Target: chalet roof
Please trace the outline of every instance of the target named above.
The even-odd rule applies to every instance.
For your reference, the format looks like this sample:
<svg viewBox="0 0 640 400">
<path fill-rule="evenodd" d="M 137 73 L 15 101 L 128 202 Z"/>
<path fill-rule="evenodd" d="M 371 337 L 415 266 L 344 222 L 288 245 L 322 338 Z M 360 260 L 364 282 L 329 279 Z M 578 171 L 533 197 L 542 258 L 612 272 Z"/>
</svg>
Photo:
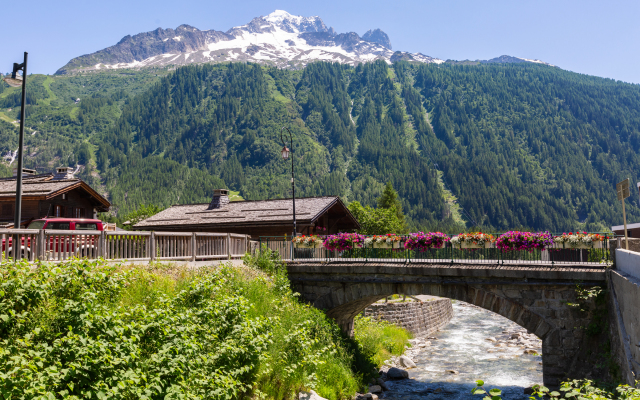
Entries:
<svg viewBox="0 0 640 400">
<path fill-rule="evenodd" d="M 165 227 L 191 225 L 201 225 L 221 227 L 230 226 L 236 227 L 243 226 L 263 226 L 289 224 L 293 222 L 292 199 L 276 199 L 278 200 L 238 201 L 229 203 L 221 208 L 209 210 L 209 203 L 185 205 L 175 205 L 155 215 L 136 224 L 133 228 L 140 229 L 155 227 Z M 359 224 L 340 199 L 334 196 L 321 197 L 296 198 L 296 221 L 301 224 L 312 223 L 334 206 L 340 207 L 357 228 Z"/>
<path fill-rule="evenodd" d="M 23 199 L 32 199 L 47 200 L 77 188 L 83 189 L 93 198 L 105 208 L 110 208 L 111 203 L 99 194 L 86 183 L 79 178 L 53 180 L 54 173 L 43 174 L 30 176 L 23 176 L 22 181 L 22 192 Z M 0 200 L 6 200 L 15 199 L 16 183 L 16 177 L 10 178 L 0 178 Z"/>
</svg>

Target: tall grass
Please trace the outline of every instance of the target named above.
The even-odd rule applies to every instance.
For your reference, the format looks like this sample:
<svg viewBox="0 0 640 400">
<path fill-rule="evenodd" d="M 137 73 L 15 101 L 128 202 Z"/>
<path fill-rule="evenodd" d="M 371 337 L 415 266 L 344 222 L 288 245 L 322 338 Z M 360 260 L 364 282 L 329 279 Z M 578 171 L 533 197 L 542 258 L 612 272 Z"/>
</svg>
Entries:
<svg viewBox="0 0 640 400">
<path fill-rule="evenodd" d="M 0 264 L 0 397 L 16 399 L 46 398 L 149 399 L 197 398 L 208 399 L 293 399 L 300 389 L 313 389 L 330 400 L 349 399 L 372 375 L 372 370 L 390 354 L 401 352 L 408 337 L 406 331 L 368 319 L 357 320 L 355 340 L 344 337 L 338 326 L 321 311 L 300 302 L 297 294 L 291 291 L 285 268 L 274 253 L 263 251 L 258 256 L 246 258 L 246 267 L 221 266 L 193 270 L 156 265 L 132 267 L 110 266 L 100 261 L 75 260 L 55 265 Z"/>
<path fill-rule="evenodd" d="M 402 354 L 409 342 L 408 341 L 412 336 L 407 330 L 382 320 L 376 320 L 369 317 L 365 317 L 357 316 L 354 321 L 354 333 L 355 339 L 363 354 L 377 366 L 380 366 L 393 355 L 397 356 Z"/>
</svg>

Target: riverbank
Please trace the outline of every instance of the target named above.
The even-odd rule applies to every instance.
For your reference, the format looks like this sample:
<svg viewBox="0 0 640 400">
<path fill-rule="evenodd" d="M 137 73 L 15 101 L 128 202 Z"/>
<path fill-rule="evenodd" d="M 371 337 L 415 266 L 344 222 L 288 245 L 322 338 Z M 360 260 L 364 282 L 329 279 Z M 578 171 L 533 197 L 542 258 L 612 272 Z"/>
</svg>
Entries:
<svg viewBox="0 0 640 400">
<path fill-rule="evenodd" d="M 140 266 L 110 265 L 102 261 L 74 260 L 58 264 L 2 263 L 0 270 L 0 392 L 17 399 L 58 396 L 80 398 L 172 398 L 233 399 L 256 398 L 280 400 L 297 398 L 300 391 L 313 389 L 324 398 L 331 400 L 350 400 L 375 373 L 375 361 L 402 352 L 409 336 L 407 332 L 394 326 L 373 321 L 359 324 L 359 335 L 354 339 L 345 338 L 336 323 L 320 310 L 299 302 L 297 294 L 292 292 L 285 270 L 274 255 L 261 252 L 258 258 L 247 257 L 245 266 L 219 265 L 195 269 L 158 264 Z"/>
</svg>

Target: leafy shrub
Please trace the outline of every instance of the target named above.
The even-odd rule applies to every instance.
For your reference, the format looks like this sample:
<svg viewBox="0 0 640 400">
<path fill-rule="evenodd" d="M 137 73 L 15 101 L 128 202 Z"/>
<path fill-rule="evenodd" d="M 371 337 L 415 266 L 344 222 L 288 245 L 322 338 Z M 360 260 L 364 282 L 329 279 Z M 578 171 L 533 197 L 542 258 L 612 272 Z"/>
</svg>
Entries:
<svg viewBox="0 0 640 400">
<path fill-rule="evenodd" d="M 256 264 L 276 272 L 269 276 L 230 267 L 204 268 L 195 272 L 179 268 L 159 270 L 155 267 L 128 268 L 109 266 L 100 261 L 72 261 L 57 265 L 1 264 L 0 270 L 0 393 L 3 398 L 92 398 L 171 399 L 176 398 L 235 399 L 250 396 L 260 398 L 289 399 L 301 388 L 313 388 L 323 396 L 332 399 L 347 398 L 359 387 L 359 378 L 351 369 L 354 362 L 350 344 L 341 337 L 339 328 L 320 311 L 299 303 L 289 288 L 285 270 L 270 263 L 273 255 L 261 253 Z"/>
<path fill-rule="evenodd" d="M 356 341 L 361 349 L 363 354 L 371 360 L 376 366 L 380 366 L 392 355 L 401 355 L 404 351 L 409 339 L 411 338 L 411 334 L 406 330 L 385 321 L 372 319 L 371 317 L 365 317 L 357 316 L 354 320 L 354 334 Z"/>
</svg>

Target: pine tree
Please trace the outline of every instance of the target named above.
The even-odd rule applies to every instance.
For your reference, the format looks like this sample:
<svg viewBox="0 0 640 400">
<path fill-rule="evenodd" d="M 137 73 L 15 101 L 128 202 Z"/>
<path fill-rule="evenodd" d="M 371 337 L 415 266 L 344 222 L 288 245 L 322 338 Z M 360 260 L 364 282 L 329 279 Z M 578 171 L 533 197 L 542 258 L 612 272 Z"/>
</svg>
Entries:
<svg viewBox="0 0 640 400">
<path fill-rule="evenodd" d="M 398 196 L 398 194 L 393 187 L 392 183 L 389 181 L 386 186 L 383 192 L 378 200 L 378 207 L 386 209 L 395 209 L 396 216 L 402 223 L 404 226 L 405 218 L 402 209 L 402 204 Z"/>
</svg>

